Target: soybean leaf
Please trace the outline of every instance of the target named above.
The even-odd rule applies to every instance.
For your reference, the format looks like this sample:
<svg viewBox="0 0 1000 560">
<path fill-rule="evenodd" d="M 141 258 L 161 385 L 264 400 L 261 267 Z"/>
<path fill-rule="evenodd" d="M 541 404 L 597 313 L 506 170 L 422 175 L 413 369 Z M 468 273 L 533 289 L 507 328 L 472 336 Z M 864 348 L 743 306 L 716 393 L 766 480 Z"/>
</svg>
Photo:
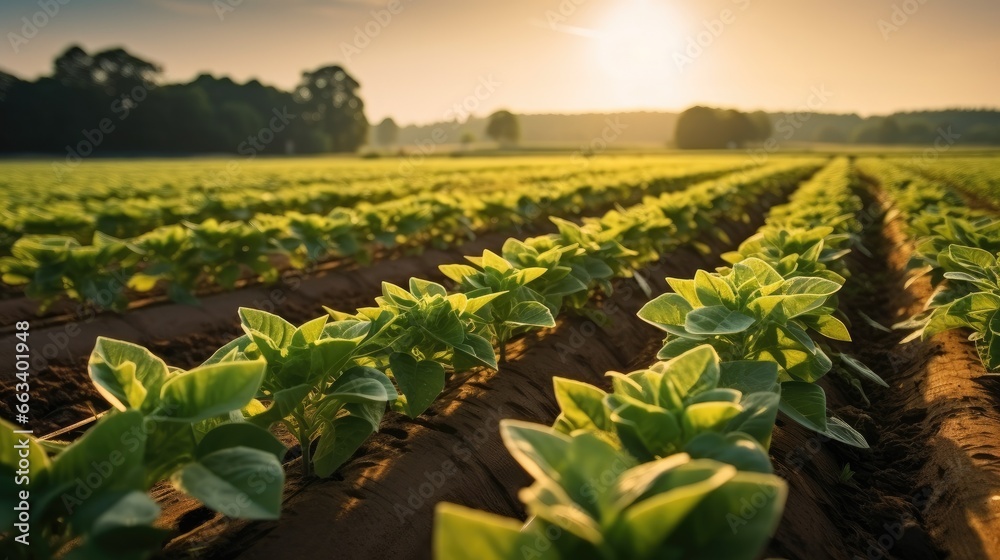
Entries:
<svg viewBox="0 0 1000 560">
<path fill-rule="evenodd" d="M 336 419 L 331 424 L 332 429 L 322 435 L 313 458 L 313 464 L 317 475 L 322 477 L 329 476 L 345 463 L 372 434 L 375 430 L 372 425 L 371 419 L 361 416 L 350 415 Z M 374 405 L 360 405 L 370 407 Z"/>
<path fill-rule="evenodd" d="M 692 306 L 679 294 L 668 293 L 657 297 L 643 306 L 637 314 L 641 319 L 662 329 L 666 327 L 680 327 L 684 325 L 686 316 L 692 310 Z"/>
<path fill-rule="evenodd" d="M 162 420 L 176 422 L 196 422 L 243 408 L 254 398 L 261 384 L 267 364 L 262 360 L 241 362 L 226 362 L 202 367 L 174 376 L 162 386 L 160 398 L 160 408 L 156 417 Z"/>
<path fill-rule="evenodd" d="M 540 302 L 534 301 L 524 301 L 516 304 L 511 310 L 507 318 L 504 322 L 509 325 L 520 326 L 549 327 L 555 327 L 555 322 L 551 312 L 545 305 Z"/>
<path fill-rule="evenodd" d="M 393 377 L 406 400 L 401 403 L 404 413 L 411 417 L 415 417 L 423 413 L 444 389 L 446 379 L 444 367 L 438 362 L 431 360 L 417 361 L 412 355 L 396 352 L 389 356 L 389 363 Z"/>
<path fill-rule="evenodd" d="M 253 331 L 261 334 L 274 343 L 275 348 L 282 348 L 291 344 L 296 328 L 291 323 L 276 315 L 259 310 L 248 308 L 240 308 L 238 312 L 244 329 L 249 333 Z"/>
<path fill-rule="evenodd" d="M 488 340 L 478 335 L 472 334 L 467 334 L 464 343 L 455 345 L 455 352 L 460 353 L 475 363 L 488 367 L 495 370 L 497 367 L 496 355 L 492 343 Z"/>
<path fill-rule="evenodd" d="M 720 379 L 718 385 L 722 387 L 732 388 L 740 391 L 745 394 L 777 390 L 778 368 L 776 363 L 767 361 L 743 360 L 741 361 L 730 361 L 721 363 Z"/>
<path fill-rule="evenodd" d="M 385 374 L 378 370 L 367 366 L 355 366 L 344 372 L 326 391 L 326 397 L 345 403 L 385 403 L 398 397 L 394 391 L 386 391 Z"/>
<path fill-rule="evenodd" d="M 271 452 L 245 447 L 233 447 L 212 452 L 183 467 L 172 476 L 171 480 L 176 488 L 196 498 L 209 507 L 230 517 L 246 519 L 278 519 L 280 512 L 284 475 L 281 464 Z"/>
<path fill-rule="evenodd" d="M 90 376 L 99 392 L 116 408 L 123 411 L 130 408 L 139 409 L 143 404 L 149 391 L 158 396 L 160 388 L 168 376 L 168 370 L 165 363 L 142 346 L 122 341 L 99 337 L 89 361 Z"/>
<path fill-rule="evenodd" d="M 684 326 L 688 332 L 701 335 L 712 335 L 733 334 L 743 332 L 755 323 L 754 318 L 736 311 L 731 310 L 722 305 L 698 308 L 693 310 L 686 315 Z"/>
<path fill-rule="evenodd" d="M 475 558 L 479 560 L 506 560 L 521 556 L 526 541 L 521 531 L 521 523 L 515 520 L 448 503 L 440 503 L 436 509 L 434 533 L 434 552 L 436 560 L 449 560 L 461 558 Z M 559 560 L 557 548 L 551 546 L 542 550 L 530 548 L 539 560 Z"/>
<path fill-rule="evenodd" d="M 564 417 L 575 429 L 582 429 L 612 431 L 612 427 L 608 410 L 604 405 L 603 400 L 606 394 L 598 388 L 588 384 L 564 378 L 557 377 L 553 378 L 555 396 Z"/>
<path fill-rule="evenodd" d="M 866 365 L 858 360 L 844 353 L 838 355 L 846 366 L 863 377 L 884 387 L 889 387 L 889 385 L 879 376 Z"/>
<path fill-rule="evenodd" d="M 683 451 L 688 454 L 694 459 L 710 459 L 731 465 L 742 471 L 765 473 L 772 473 L 772 467 L 770 459 L 766 450 L 758 441 L 744 434 L 736 433 L 722 434 L 714 432 L 703 432 L 695 437 L 684 446 Z"/>
<path fill-rule="evenodd" d="M 267 430 L 252 424 L 244 422 L 221 424 L 207 433 L 198 444 L 195 451 L 195 456 L 199 458 L 204 457 L 216 451 L 239 446 L 256 449 L 270 453 L 279 461 L 283 459 L 286 452 L 285 446 Z"/>
<path fill-rule="evenodd" d="M 781 393 L 780 410 L 796 422 L 810 429 L 823 434 L 827 429 L 826 406 L 826 397 L 822 387 L 809 382 L 793 381 L 786 381 L 781 384 Z"/>
<path fill-rule="evenodd" d="M 265 411 L 251 417 L 247 420 L 260 427 L 267 427 L 274 423 L 279 421 L 289 415 L 293 410 L 299 406 L 312 389 L 310 385 L 304 384 L 299 385 L 276 391 L 271 394 L 271 403 Z"/>
</svg>

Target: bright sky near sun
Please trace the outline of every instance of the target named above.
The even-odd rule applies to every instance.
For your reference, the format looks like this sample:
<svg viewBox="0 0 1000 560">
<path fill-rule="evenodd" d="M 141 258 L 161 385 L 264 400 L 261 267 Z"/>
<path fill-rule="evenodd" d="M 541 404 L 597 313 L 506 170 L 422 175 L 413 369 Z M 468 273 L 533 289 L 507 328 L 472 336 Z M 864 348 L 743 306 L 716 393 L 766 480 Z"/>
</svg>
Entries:
<svg viewBox="0 0 1000 560">
<path fill-rule="evenodd" d="M 995 107 L 1000 105 L 1000 4 L 997 0 L 506 0 L 72 0 L 15 51 L 10 41 L 40 8 L 34 0 L 0 3 L 0 21 L 8 44 L 0 48 L 0 69 L 28 79 L 50 72 L 52 58 L 74 41 L 89 51 L 119 46 L 163 66 L 168 81 L 185 81 L 204 71 L 243 81 L 252 78 L 283 88 L 293 87 L 303 70 L 340 62 L 362 85 L 361 95 L 372 123 L 391 115 L 400 123 L 422 123 L 445 119 L 454 103 L 473 105 L 480 116 L 502 107 L 519 112 L 579 112 L 642 109 L 679 110 L 696 103 L 787 111 L 803 107 L 817 87 L 831 93 L 819 111 L 875 114 L 910 109 L 956 107 Z"/>
</svg>

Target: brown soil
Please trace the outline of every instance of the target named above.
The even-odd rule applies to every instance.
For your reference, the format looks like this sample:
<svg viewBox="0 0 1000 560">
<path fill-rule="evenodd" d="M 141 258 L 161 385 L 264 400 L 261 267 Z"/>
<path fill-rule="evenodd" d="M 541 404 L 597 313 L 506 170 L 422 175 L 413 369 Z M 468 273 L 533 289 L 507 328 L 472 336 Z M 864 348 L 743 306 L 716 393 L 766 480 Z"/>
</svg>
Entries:
<svg viewBox="0 0 1000 560">
<path fill-rule="evenodd" d="M 915 342 L 899 348 L 894 354 L 898 375 L 895 379 L 901 390 L 896 400 L 902 409 L 895 420 L 913 430 L 912 438 L 923 443 L 925 452 L 917 458 L 908 452 L 904 458 L 914 466 L 916 504 L 922 512 L 931 536 L 951 558 L 1000 558 L 1000 405 L 1000 378 L 987 373 L 972 344 L 961 331 L 948 331 L 926 342 Z M 925 277 L 908 288 L 909 297 L 895 297 L 901 319 L 920 311 L 933 290 Z M 889 256 L 890 270 L 901 273 L 912 250 L 901 231 L 901 224 L 897 221 L 887 225 L 887 237 L 897 248 Z M 924 420 L 914 426 L 916 417 Z"/>
<path fill-rule="evenodd" d="M 865 362 L 888 382 L 891 388 L 865 386 L 873 406 L 868 406 L 838 378 L 825 379 L 829 409 L 863 432 L 872 450 L 859 450 L 827 441 L 795 425 L 779 420 L 771 450 L 777 474 L 789 482 L 790 490 L 786 512 L 768 554 L 790 558 L 871 559 L 1000 558 L 1000 501 L 991 497 L 1000 494 L 1000 415 L 997 410 L 995 378 L 987 377 L 972 345 L 955 331 L 927 341 L 898 344 L 906 333 L 881 331 L 864 320 L 861 312 L 883 325 L 891 325 L 920 311 L 931 291 L 925 280 L 905 289 L 906 265 L 911 250 L 898 221 L 874 223 L 864 242 L 874 255 L 867 257 L 856 252 L 850 257 L 853 276 L 848 280 L 841 308 L 847 311 L 855 341 L 841 348 Z M 848 464 L 855 475 L 846 483 L 839 477 L 843 467 Z M 878 201 L 868 200 L 869 208 L 880 206 Z"/>
<path fill-rule="evenodd" d="M 413 420 L 395 414 L 385 420 L 383 427 L 333 479 L 289 482 L 281 521 L 265 523 L 245 523 L 213 514 L 191 502 L 171 494 L 165 520 L 192 531 L 171 541 L 165 556 L 221 558 L 317 557 L 317 551 L 335 551 L 340 558 L 429 558 L 434 505 L 441 501 L 455 502 L 509 516 L 524 517 L 517 491 L 531 482 L 515 463 L 500 441 L 496 422 L 505 417 L 551 424 L 558 412 L 551 386 L 552 377 L 559 376 L 605 385 L 605 371 L 626 369 L 637 355 L 660 339 L 659 332 L 638 320 L 634 314 L 649 300 L 633 280 L 618 282 L 614 294 L 599 303 L 600 318 L 569 317 L 561 319 L 556 329 L 514 343 L 500 372 L 479 371 L 449 384 L 447 392 L 422 416 Z M 664 276 L 691 276 L 698 269 L 722 264 L 716 256 L 705 256 L 685 246 L 642 272 L 657 293 L 666 290 Z M 751 223 L 721 226 L 731 239 L 740 241 L 761 225 L 763 210 L 755 209 Z M 727 245 L 715 240 L 711 255 L 717 255 Z M 291 478 L 296 478 L 297 462 L 286 466 Z"/>
</svg>

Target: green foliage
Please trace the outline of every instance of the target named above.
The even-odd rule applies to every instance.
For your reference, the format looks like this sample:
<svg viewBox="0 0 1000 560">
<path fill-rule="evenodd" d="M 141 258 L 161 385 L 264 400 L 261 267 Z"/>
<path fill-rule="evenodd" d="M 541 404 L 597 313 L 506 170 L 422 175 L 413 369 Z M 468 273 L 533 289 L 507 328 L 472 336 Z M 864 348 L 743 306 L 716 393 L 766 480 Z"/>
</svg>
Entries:
<svg viewBox="0 0 1000 560">
<path fill-rule="evenodd" d="M 930 302 L 931 308 L 922 331 L 922 337 L 927 338 L 937 333 L 956 328 L 967 328 L 973 331 L 970 339 L 976 342 L 976 347 L 985 366 L 990 370 L 1000 369 L 1000 264 L 996 255 L 982 249 L 951 244 L 946 252 L 938 253 L 939 268 L 948 284 L 948 289 L 939 290 Z"/>
<path fill-rule="evenodd" d="M 438 506 L 434 538 L 435 557 L 441 559 L 467 558 L 506 559 L 528 551 L 546 559 L 595 558 L 641 559 L 664 558 L 755 558 L 779 521 L 786 494 L 785 483 L 773 475 L 738 471 L 735 467 L 707 459 L 694 459 L 682 453 L 640 465 L 594 433 L 565 435 L 543 426 L 504 420 L 501 433 L 510 452 L 535 480 L 534 484 L 520 493 L 530 517 L 526 524 L 448 504 Z M 741 517 L 740 504 L 754 496 L 760 505 L 748 519 Z"/>
<path fill-rule="evenodd" d="M 90 375 L 98 390 L 114 408 L 73 443 L 43 446 L 31 437 L 14 434 L 12 425 L 0 423 L 0 439 L 13 454 L 15 442 L 27 440 L 31 465 L 30 491 L 32 498 L 32 555 L 44 558 L 69 551 L 70 558 L 146 558 L 169 533 L 154 526 L 160 507 L 145 494 L 158 482 L 168 478 L 176 489 L 229 516 L 248 519 L 274 519 L 279 515 L 284 475 L 281 464 L 285 449 L 267 430 L 243 422 L 240 410 L 251 405 L 266 373 L 264 360 L 215 363 L 184 371 L 170 368 L 144 348 L 129 343 L 99 338 L 90 362 Z M 0 470 L 13 470 L 18 460 L 14 456 L 1 458 Z M 14 518 L 3 519 L 2 531 L 11 534 Z"/>
<path fill-rule="evenodd" d="M 827 418 L 825 393 L 814 383 L 836 366 L 830 355 L 839 358 L 840 372 L 852 379 L 859 377 L 884 385 L 880 377 L 853 357 L 831 352 L 823 340 L 851 341 L 847 326 L 839 317 L 836 295 L 841 288 L 847 271 L 840 259 L 847 253 L 857 227 L 851 215 L 861 207 L 858 198 L 851 193 L 848 162 L 842 158 L 833 162 L 793 194 L 789 203 L 773 209 L 762 231 L 742 244 L 739 251 L 724 256 L 733 266 L 714 272 L 698 271 L 692 279 L 667 278 L 673 292 L 656 297 L 640 310 L 639 317 L 667 333 L 657 358 L 672 359 L 701 344 L 710 344 L 725 361 L 751 360 L 772 362 L 778 365 L 782 411 L 802 425 L 849 445 L 867 447 L 863 437 L 837 418 Z"/>
<path fill-rule="evenodd" d="M 239 189 L 227 188 L 234 170 L 209 168 L 185 177 L 172 172 L 166 184 L 136 186 L 133 192 L 87 184 L 50 186 L 44 209 L 36 198 L 22 199 L 18 193 L 0 193 L 12 206 L 0 224 L 0 253 L 18 242 L 18 255 L 0 260 L 0 272 L 8 285 L 24 285 L 27 295 L 47 305 L 65 296 L 99 308 L 125 309 L 125 287 L 140 293 L 164 291 L 172 300 L 194 304 L 197 292 L 207 287 L 231 289 L 241 280 L 276 281 L 283 263 L 295 269 L 307 269 L 320 260 L 350 258 L 365 264 L 382 249 L 449 247 L 478 233 L 534 223 L 543 215 L 571 215 L 616 203 L 640 201 L 642 195 L 666 193 L 725 172 L 737 163 L 713 158 L 664 162 L 637 172 L 627 161 L 581 170 L 559 163 L 523 165 L 514 172 L 474 166 L 456 180 L 452 168 L 427 164 L 428 172 L 415 178 L 408 175 L 385 178 L 376 168 L 338 169 L 335 182 L 315 163 L 294 163 L 292 168 L 254 168 Z M 93 232 L 98 230 L 134 236 L 123 242 Z M 135 184 L 148 179 L 127 174 L 120 180 Z M 81 169 L 78 174 L 95 181 L 108 180 Z M 96 237 L 92 245 L 80 245 L 85 236 Z M 224 178 L 204 184 L 205 174 Z M 275 190 L 276 175 L 282 176 L 282 189 Z M 133 172 L 111 166 L 109 173 Z M 26 232 L 58 236 L 23 236 Z M 305 164 L 310 173 L 296 169 Z"/>
<path fill-rule="evenodd" d="M 661 295 L 644 306 L 639 313 L 640 318 L 666 332 L 665 344 L 658 354 L 659 359 L 674 358 L 701 344 L 710 344 L 725 361 L 752 360 L 773 362 L 777 365 L 782 386 L 781 408 L 801 424 L 849 444 L 867 447 L 860 435 L 852 432 L 848 437 L 828 429 L 825 408 L 825 397 L 820 387 L 811 384 L 827 373 L 833 366 L 830 356 L 810 337 L 809 330 L 832 339 L 850 340 L 846 327 L 833 314 L 835 308 L 829 305 L 830 299 L 842 287 L 835 282 L 817 277 L 794 277 L 786 280 L 765 262 L 752 257 L 733 265 L 728 274 L 698 272 L 693 280 L 667 278 L 675 292 Z M 798 386 L 796 382 L 805 382 L 813 394 L 809 399 L 798 398 L 798 393 L 789 394 L 783 387 Z"/>
<path fill-rule="evenodd" d="M 546 299 L 529 285 L 546 274 L 556 278 L 567 271 L 563 269 L 535 267 L 518 268 L 502 257 L 488 250 L 480 257 L 466 257 L 475 267 L 457 264 L 441 265 L 440 269 L 446 276 L 459 284 L 459 289 L 464 293 L 480 297 L 491 296 L 490 300 L 475 312 L 487 327 L 491 338 L 496 340 L 502 351 L 509 339 L 516 334 L 535 328 L 555 326 L 553 313 L 546 305 Z"/>
<path fill-rule="evenodd" d="M 712 346 L 704 345 L 691 350 L 672 360 L 655 364 L 649 368 L 624 375 L 612 373 L 613 392 L 609 394 L 591 385 L 555 377 L 555 394 L 562 411 L 554 426 L 557 431 L 571 435 L 583 430 L 597 432 L 606 440 L 613 441 L 639 461 L 649 461 L 684 451 L 695 458 L 708 458 L 731 464 L 743 471 L 771 473 L 771 466 L 766 450 L 769 444 L 779 402 L 776 367 L 773 363 L 737 362 L 721 363 Z M 762 390 L 746 393 L 728 384 L 755 383 Z"/>
<path fill-rule="evenodd" d="M 385 372 L 357 363 L 359 348 L 380 336 L 389 321 L 387 316 L 366 322 L 352 321 L 328 323 L 329 317 L 324 316 L 295 327 L 278 316 L 246 308 L 240 310 L 241 324 L 246 334 L 215 353 L 208 363 L 240 363 L 244 360 L 264 358 L 267 364 L 259 397 L 270 401 L 270 407 L 265 407 L 258 402 L 248 412 L 246 420 L 264 428 L 281 421 L 299 441 L 303 451 L 303 466 L 306 472 L 313 470 L 321 476 L 327 476 L 348 459 L 366 438 L 377 430 L 386 405 L 397 398 L 396 391 Z"/>
<path fill-rule="evenodd" d="M 581 308 L 593 290 L 611 291 L 610 281 L 659 256 L 659 252 L 708 229 L 712 220 L 736 215 L 757 196 L 809 172 L 814 161 L 776 164 L 750 173 L 749 178 L 713 180 L 679 192 L 648 199 L 630 211 L 615 211 L 580 225 L 557 221 L 559 233 L 505 245 L 505 257 L 490 252 L 442 269 L 460 288 L 453 294 L 437 283 L 412 278 L 407 289 L 386 283 L 376 304 L 350 315 L 336 312 L 296 326 L 268 312 L 240 309 L 243 335 L 218 350 L 202 365 L 187 372 L 170 367 L 140 346 L 100 338 L 89 365 L 92 380 L 114 409 L 73 444 L 31 445 L 50 475 L 42 476 L 41 491 L 55 495 L 114 444 L 114 434 L 157 426 L 139 438 L 125 468 L 96 502 L 86 501 L 79 518 L 65 509 L 47 513 L 45 540 L 54 553 L 67 546 L 74 554 L 104 557 L 113 543 L 140 559 L 165 535 L 153 526 L 159 510 L 144 494 L 152 485 L 165 480 L 204 503 L 231 516 L 259 519 L 276 517 L 280 507 L 283 447 L 267 430 L 280 422 L 301 442 L 303 468 L 324 476 L 336 471 L 379 426 L 388 404 L 411 417 L 423 413 L 442 391 L 448 372 L 498 365 L 493 348 L 519 333 L 550 326 L 564 306 Z M 636 517 L 609 510 L 614 527 L 606 543 L 585 531 L 580 546 L 616 547 L 631 553 L 624 531 L 643 536 L 639 554 L 653 553 L 676 537 L 686 549 L 727 551 L 732 542 L 751 547 L 768 534 L 781 503 L 774 504 L 758 522 L 737 517 L 725 520 L 742 535 L 722 543 L 693 529 L 720 523 L 712 517 L 746 497 L 749 481 L 769 471 L 765 450 L 775 409 L 777 369 L 771 364 L 718 364 L 716 353 L 707 348 L 616 382 L 616 391 L 592 400 L 567 396 L 591 414 L 604 409 L 603 432 L 572 435 L 586 449 L 601 445 L 631 463 L 682 449 L 689 453 L 669 456 L 683 474 L 690 468 L 720 483 L 701 493 L 678 533 L 650 519 L 655 496 L 630 496 Z M 148 245 L 162 252 L 193 251 L 192 238 L 213 246 L 199 275 L 186 276 L 177 286 L 205 274 L 226 276 L 228 234 L 241 228 L 214 222 L 200 229 L 180 225 Z M 255 230 L 234 236 L 247 245 L 239 263 L 248 268 L 277 246 L 268 232 Z M 296 233 L 307 245 L 307 258 L 324 246 L 317 238 L 340 229 L 324 230 L 321 222 L 303 220 Z M 659 438 L 646 427 L 642 414 L 674 418 L 678 431 Z M 133 280 L 145 287 L 157 281 L 155 275 L 183 271 L 179 266 L 158 271 L 148 261 Z M 419 231 L 420 212 L 382 228 Z M 544 509 L 553 504 L 545 496 L 529 507 Z M 639 245 L 637 250 L 616 240 L 621 235 Z M 652 482 L 659 494 L 667 478 Z M 583 418 L 564 405 L 576 422 Z M 4 456 L 4 469 L 15 461 Z M 379 243 L 393 243 L 387 235 Z"/>
<path fill-rule="evenodd" d="M 926 310 L 896 327 L 916 329 L 903 343 L 918 337 L 928 338 L 943 331 L 960 328 L 971 329 L 970 339 L 974 342 L 984 365 L 990 371 L 1000 370 L 1000 342 L 997 335 L 1000 330 L 1000 267 L 996 256 L 1000 253 L 1000 220 L 990 213 L 968 208 L 957 192 L 904 167 L 880 160 L 863 160 L 863 169 L 888 189 L 907 222 L 910 235 L 916 238 L 916 247 L 909 266 L 915 269 L 914 279 L 926 273 L 936 289 L 926 304 Z M 959 177 L 963 187 L 973 192 L 978 188 L 969 183 L 970 170 L 976 170 L 981 162 L 961 161 L 962 165 L 950 163 L 944 169 L 932 168 L 923 170 L 929 177 Z"/>
<path fill-rule="evenodd" d="M 11 249 L 12 256 L 0 258 L 0 273 L 4 282 L 10 285 L 25 285 L 25 295 L 39 301 L 42 311 L 65 294 L 72 299 L 90 302 L 100 307 L 122 310 L 126 309 L 125 282 L 133 266 L 140 260 L 136 250 L 123 241 L 98 233 L 90 246 L 82 246 L 73 238 L 59 236 L 49 237 L 21 237 Z"/>
</svg>

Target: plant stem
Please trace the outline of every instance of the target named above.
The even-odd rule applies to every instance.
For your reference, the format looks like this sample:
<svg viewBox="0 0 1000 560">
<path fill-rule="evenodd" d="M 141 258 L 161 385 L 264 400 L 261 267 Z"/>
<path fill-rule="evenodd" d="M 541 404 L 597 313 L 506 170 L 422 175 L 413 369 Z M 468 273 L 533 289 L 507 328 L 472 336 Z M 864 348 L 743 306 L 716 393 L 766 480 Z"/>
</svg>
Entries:
<svg viewBox="0 0 1000 560">
<path fill-rule="evenodd" d="M 307 429 L 303 427 L 299 432 L 299 437 L 301 450 L 302 470 L 302 474 L 304 478 L 308 478 L 312 474 L 311 455 L 311 443 Z"/>
<path fill-rule="evenodd" d="M 295 432 L 300 443 L 302 466 L 302 474 L 304 478 L 308 478 L 312 472 L 310 431 L 306 419 L 306 415 L 303 411 L 300 415 L 297 409 L 290 414 L 294 418 L 297 429 Z"/>
</svg>

